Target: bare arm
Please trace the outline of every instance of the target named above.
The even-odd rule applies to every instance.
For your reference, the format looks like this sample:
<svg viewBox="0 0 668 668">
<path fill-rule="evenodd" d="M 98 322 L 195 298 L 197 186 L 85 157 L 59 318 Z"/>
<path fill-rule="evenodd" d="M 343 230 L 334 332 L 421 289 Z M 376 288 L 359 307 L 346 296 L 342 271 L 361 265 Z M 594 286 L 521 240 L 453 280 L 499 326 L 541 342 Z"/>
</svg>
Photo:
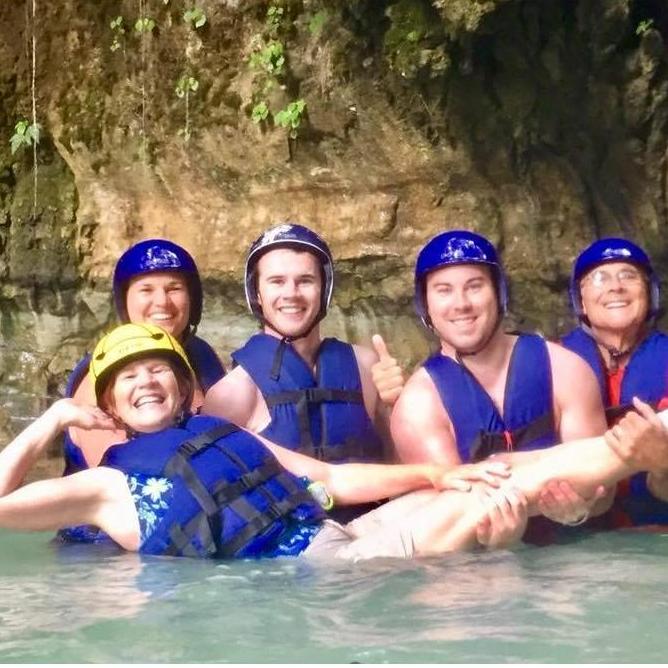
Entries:
<svg viewBox="0 0 668 668">
<path fill-rule="evenodd" d="M 486 462 L 482 465 L 451 467 L 427 463 L 408 465 L 354 463 L 330 464 L 290 450 L 277 445 L 260 436 L 256 435 L 272 452 L 286 469 L 295 475 L 324 483 L 329 493 L 339 505 L 347 505 L 388 498 L 421 488 L 452 489 L 467 491 L 471 488 L 471 481 L 482 481 L 493 486 L 498 486 L 500 479 L 508 477 L 510 473 L 509 467 L 503 462 L 492 461 Z"/>
<path fill-rule="evenodd" d="M 39 481 L 22 487 L 0 499 L 0 526 L 18 531 L 42 531 L 59 529 L 70 525 L 89 524 L 99 527 L 125 549 L 135 551 L 139 548 L 139 523 L 132 498 L 122 473 L 105 467 L 82 471 L 66 477 Z"/>
<path fill-rule="evenodd" d="M 371 367 L 371 373 L 374 385 L 382 402 L 388 406 L 393 406 L 396 401 L 399 397 L 405 383 L 402 370 L 397 361 L 396 358 L 392 357 L 383 339 L 379 334 L 375 334 L 372 338 L 372 343 L 378 359 Z"/>
<path fill-rule="evenodd" d="M 554 391 L 554 408 L 561 440 L 566 441 L 602 434 L 607 427 L 598 383 L 588 364 L 573 352 L 553 343 L 548 343 Z M 578 494 L 567 481 L 552 480 L 545 487 L 541 494 L 539 505 L 541 513 L 555 521 L 567 524 L 576 524 L 591 516 L 597 516 L 608 510 L 614 498 L 614 487 L 607 490 L 600 485 L 588 499 Z"/>
<path fill-rule="evenodd" d="M 638 413 L 630 412 L 619 421 L 606 435 L 607 442 L 624 461 L 637 468 L 648 471 L 647 484 L 650 491 L 657 499 L 668 502 L 668 430 L 648 404 L 634 397 L 633 403 Z"/>
<path fill-rule="evenodd" d="M 66 428 L 74 426 L 84 429 L 114 429 L 115 423 L 111 417 L 96 407 L 78 405 L 71 399 L 62 399 L 51 406 L 0 452 L 0 526 L 18 530 L 46 530 L 59 528 L 73 524 L 89 523 L 102 528 L 125 549 L 137 549 L 139 544 L 139 527 L 133 501 L 123 476 L 120 472 L 105 468 L 90 469 L 67 477 L 40 481 L 17 489 L 30 468 L 55 436 Z"/>
<path fill-rule="evenodd" d="M 212 386 L 206 394 L 202 408 L 202 413 L 223 418 L 240 426 L 250 428 L 253 432 L 258 428 L 253 419 L 257 411 L 258 395 L 258 389 L 248 374 L 241 366 L 237 366 Z"/>
<path fill-rule="evenodd" d="M 96 407 L 78 405 L 71 399 L 63 399 L 56 402 L 34 421 L 0 452 L 0 496 L 4 496 L 15 489 L 21 484 L 27 473 L 52 440 L 66 428 L 75 426 L 85 429 L 114 429 L 115 423 L 111 417 Z"/>
<path fill-rule="evenodd" d="M 420 463 L 431 462 L 453 466 L 461 464 L 455 441 L 454 431 L 448 415 L 443 406 L 437 391 L 430 377 L 424 369 L 420 368 L 409 379 L 393 410 L 391 418 L 391 431 L 399 458 L 404 463 Z"/>
<path fill-rule="evenodd" d="M 354 344 L 353 348 L 359 370 L 365 407 L 367 413 L 383 443 L 384 449 L 383 461 L 387 462 L 396 461 L 395 449 L 390 430 L 390 417 L 389 406 L 381 400 L 374 379 L 374 367 L 379 363 L 377 354 L 374 350 Z"/>
<path fill-rule="evenodd" d="M 604 409 L 597 380 L 589 365 L 576 354 L 557 344 L 548 342 L 548 346 L 553 380 L 555 409 L 560 437 L 563 442 L 604 434 L 607 428 Z"/>
</svg>

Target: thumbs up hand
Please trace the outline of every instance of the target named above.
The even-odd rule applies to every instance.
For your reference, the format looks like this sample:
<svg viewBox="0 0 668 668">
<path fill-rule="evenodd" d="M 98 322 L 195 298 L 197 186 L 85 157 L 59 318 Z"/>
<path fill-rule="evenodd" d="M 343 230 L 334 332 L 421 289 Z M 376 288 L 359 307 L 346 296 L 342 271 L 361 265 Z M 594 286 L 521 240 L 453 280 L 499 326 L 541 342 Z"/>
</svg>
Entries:
<svg viewBox="0 0 668 668">
<path fill-rule="evenodd" d="M 383 339 L 380 335 L 376 334 L 372 336 L 372 344 L 380 360 L 371 367 L 372 378 L 375 386 L 382 401 L 390 406 L 394 404 L 398 398 L 403 388 L 404 384 L 403 372 L 396 359 L 391 356 Z"/>
</svg>

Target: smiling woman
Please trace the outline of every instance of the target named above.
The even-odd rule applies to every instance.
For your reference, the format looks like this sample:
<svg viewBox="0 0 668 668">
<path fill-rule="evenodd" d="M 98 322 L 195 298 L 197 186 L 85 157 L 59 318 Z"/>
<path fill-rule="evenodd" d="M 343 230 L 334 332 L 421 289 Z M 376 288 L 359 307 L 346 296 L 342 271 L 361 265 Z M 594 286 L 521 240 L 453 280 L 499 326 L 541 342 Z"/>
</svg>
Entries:
<svg viewBox="0 0 668 668">
<path fill-rule="evenodd" d="M 114 271 L 113 293 L 117 314 L 121 322 L 150 323 L 160 326 L 181 342 L 195 372 L 197 383 L 192 398 L 194 407 L 201 406 L 204 392 L 224 376 L 225 371 L 218 357 L 209 344 L 195 335 L 202 313 L 203 292 L 200 277 L 194 260 L 184 248 L 170 241 L 162 239 L 149 239 L 133 245 L 119 258 Z M 109 445 L 124 438 L 123 431 L 82 430 L 74 426 L 65 433 L 64 450 L 67 474 L 98 464 Z M 86 355 L 78 364 L 68 380 L 66 395 L 81 403 L 95 403 L 95 396 L 87 378 L 90 357 Z"/>
</svg>

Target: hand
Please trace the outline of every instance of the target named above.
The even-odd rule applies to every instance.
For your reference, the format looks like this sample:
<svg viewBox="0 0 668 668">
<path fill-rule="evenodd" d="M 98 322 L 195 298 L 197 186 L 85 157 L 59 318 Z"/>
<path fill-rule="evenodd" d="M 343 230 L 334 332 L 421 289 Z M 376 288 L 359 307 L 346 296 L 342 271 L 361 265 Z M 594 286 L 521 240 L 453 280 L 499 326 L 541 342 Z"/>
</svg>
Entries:
<svg viewBox="0 0 668 668">
<path fill-rule="evenodd" d="M 578 494 L 567 481 L 554 480 L 547 483 L 541 491 L 537 503 L 537 507 L 540 513 L 551 520 L 566 525 L 576 525 L 586 520 L 589 516 L 593 506 L 608 493 L 604 486 L 598 486 L 592 498 L 586 499 Z"/>
<path fill-rule="evenodd" d="M 483 487 L 480 491 L 482 502 L 487 509 L 487 516 L 478 522 L 476 529 L 476 537 L 479 544 L 489 549 L 495 549 L 506 548 L 520 540 L 526 529 L 528 518 L 528 501 L 525 495 L 518 489 L 510 487 L 499 490 L 492 490 Z"/>
<path fill-rule="evenodd" d="M 607 444 L 623 461 L 637 471 L 665 472 L 668 467 L 668 431 L 658 416 L 648 404 L 634 397 L 633 402 L 634 406 L 638 412 L 629 412 L 613 427 L 605 433 L 604 437 Z"/>
<path fill-rule="evenodd" d="M 77 427 L 88 430 L 93 429 L 115 430 L 118 426 L 113 418 L 99 408 L 94 406 L 77 404 L 73 399 L 62 399 L 57 401 L 52 405 L 50 410 L 53 411 L 57 418 L 60 430 L 66 429 L 70 427 Z"/>
<path fill-rule="evenodd" d="M 376 334 L 372 336 L 372 344 L 380 360 L 371 367 L 372 378 L 375 386 L 381 399 L 385 404 L 392 405 L 395 403 L 402 391 L 404 384 L 403 372 L 396 359 L 391 356 L 383 339 L 380 335 Z"/>
<path fill-rule="evenodd" d="M 500 461 L 486 460 L 479 463 L 445 467 L 438 465 L 432 465 L 432 472 L 429 476 L 433 486 L 439 490 L 456 490 L 466 492 L 471 491 L 473 482 L 483 483 L 492 488 L 500 487 L 501 481 L 510 477 L 511 471 L 510 465 Z"/>
</svg>

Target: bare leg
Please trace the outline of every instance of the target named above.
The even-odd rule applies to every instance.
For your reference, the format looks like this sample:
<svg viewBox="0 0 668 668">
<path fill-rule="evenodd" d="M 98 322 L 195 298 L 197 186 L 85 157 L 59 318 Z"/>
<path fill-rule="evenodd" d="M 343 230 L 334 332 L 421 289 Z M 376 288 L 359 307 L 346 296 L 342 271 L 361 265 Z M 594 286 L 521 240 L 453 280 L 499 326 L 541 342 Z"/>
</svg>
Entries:
<svg viewBox="0 0 668 668">
<path fill-rule="evenodd" d="M 352 528 L 358 537 L 353 542 L 337 551 L 336 557 L 357 561 L 376 557 L 392 557 L 407 558 L 431 555 L 458 550 L 469 549 L 476 545 L 476 525 L 488 512 L 478 494 L 454 491 L 430 492 L 417 492 L 408 494 L 387 504 L 371 514 L 376 514 L 374 518 L 361 517 L 345 528 Z"/>
<path fill-rule="evenodd" d="M 381 556 L 403 556 L 434 555 L 449 551 L 469 548 L 475 545 L 477 524 L 488 514 L 488 508 L 477 493 L 446 491 L 436 494 L 422 493 L 419 498 L 409 494 L 376 511 L 377 515 L 369 521 L 364 516 L 355 522 L 357 539 L 336 554 L 341 557 L 355 560 Z M 535 503 L 542 488 L 550 479 L 567 479 L 582 496 L 591 495 L 599 484 L 609 485 L 636 472 L 609 448 L 601 436 L 567 443 L 543 450 L 524 453 L 512 453 L 506 457 L 512 465 L 512 476 L 496 494 L 503 495 L 508 487 L 513 487 L 524 493 L 529 501 L 531 514 L 537 514 Z"/>
</svg>

